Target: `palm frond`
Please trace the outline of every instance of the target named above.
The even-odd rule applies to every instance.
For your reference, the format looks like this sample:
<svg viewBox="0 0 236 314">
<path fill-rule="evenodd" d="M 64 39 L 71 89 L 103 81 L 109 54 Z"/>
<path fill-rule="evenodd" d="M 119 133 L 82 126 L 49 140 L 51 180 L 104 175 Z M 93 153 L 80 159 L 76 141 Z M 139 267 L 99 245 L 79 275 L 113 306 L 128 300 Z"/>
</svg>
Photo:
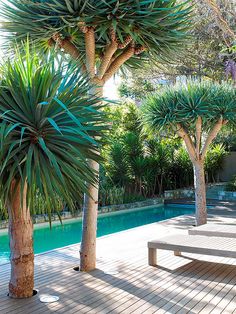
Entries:
<svg viewBox="0 0 236 314">
<path fill-rule="evenodd" d="M 35 194 L 35 188 L 47 201 L 48 210 L 54 206 L 53 201 L 55 195 L 60 196 L 69 206 L 73 207 L 74 201 L 80 201 L 83 193 L 87 191 L 86 182 L 96 184 L 95 174 L 88 165 L 87 159 L 101 160 L 98 153 L 99 143 L 94 138 L 99 138 L 104 127 L 104 115 L 100 111 L 101 106 L 98 97 L 87 94 L 91 87 L 88 83 L 88 78 L 80 75 L 80 71 L 72 64 L 55 63 L 54 58 L 49 58 L 47 61 L 40 59 L 39 55 L 29 48 L 29 42 L 25 47 L 25 56 L 16 51 L 15 59 L 6 61 L 1 70 L 2 76 L 0 87 L 0 184 L 1 197 L 5 203 L 9 199 L 11 183 L 15 180 L 20 181 L 22 186 L 27 182 L 28 190 L 28 203 L 32 205 L 32 200 Z"/>
<path fill-rule="evenodd" d="M 199 116 L 202 118 L 204 131 L 206 131 L 210 129 L 212 125 L 222 117 L 223 119 L 234 123 L 236 115 L 236 92 L 232 85 L 224 83 L 221 84 L 209 82 L 204 82 L 200 83 L 196 82 L 191 82 L 186 85 L 178 85 L 175 87 L 167 87 L 160 93 L 148 97 L 143 107 L 143 116 L 148 125 L 153 129 L 164 129 L 173 128 L 178 123 L 180 123 L 188 129 L 194 131 L 195 122 Z"/>
<path fill-rule="evenodd" d="M 51 48 L 53 34 L 59 32 L 63 38 L 70 38 L 82 55 L 85 49 L 83 35 L 79 30 L 78 23 L 85 23 L 86 25 L 95 27 L 97 48 L 97 55 L 101 55 L 110 41 L 109 35 L 112 28 L 114 30 L 120 43 L 124 43 L 127 37 L 131 36 L 137 47 L 146 47 L 147 51 L 138 56 L 134 55 L 127 63 L 128 66 L 135 67 L 140 63 L 140 57 L 144 60 L 148 56 L 156 57 L 159 61 L 174 57 L 179 49 L 182 47 L 181 43 L 187 39 L 191 23 L 191 12 L 192 8 L 189 0 L 179 4 L 177 0 L 151 0 L 145 1 L 141 0 L 115 1 L 114 0 L 102 1 L 86 0 L 88 1 L 68 0 L 52 0 L 48 1 L 40 0 L 17 1 L 13 0 L 8 0 L 1 3 L 0 9 L 3 29 L 7 42 L 7 46 L 11 42 L 20 41 L 24 40 L 29 34 L 31 40 L 37 45 L 44 49 Z M 117 56 L 122 51 L 117 51 Z"/>
</svg>

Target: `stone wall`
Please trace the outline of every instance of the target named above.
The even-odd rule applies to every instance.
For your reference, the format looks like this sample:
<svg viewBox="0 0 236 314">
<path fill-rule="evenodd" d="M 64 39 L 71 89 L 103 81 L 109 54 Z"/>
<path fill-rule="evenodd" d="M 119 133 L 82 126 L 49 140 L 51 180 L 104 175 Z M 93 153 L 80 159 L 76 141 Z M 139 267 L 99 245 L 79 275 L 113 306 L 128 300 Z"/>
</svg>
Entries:
<svg viewBox="0 0 236 314">
<path fill-rule="evenodd" d="M 146 199 L 148 200 L 132 203 L 116 205 L 112 205 L 103 207 L 102 206 L 99 210 L 100 213 L 112 212 L 113 211 L 123 210 L 127 209 L 138 208 L 155 205 L 159 204 L 163 204 L 164 200 L 161 198 L 155 198 L 151 199 Z"/>
<path fill-rule="evenodd" d="M 234 192 L 224 191 L 224 184 L 218 184 L 212 185 L 212 184 L 207 186 L 207 199 L 211 199 L 223 201 L 235 201 L 236 203 L 236 192 Z M 193 188 L 184 188 L 186 189 L 169 190 L 164 192 L 164 199 L 185 199 L 189 198 L 190 199 L 194 199 L 195 197 Z"/>
<path fill-rule="evenodd" d="M 168 190 L 164 192 L 164 199 L 172 199 L 189 198 L 194 198 L 194 189 L 192 188 L 186 188 L 184 189 Z"/>
</svg>

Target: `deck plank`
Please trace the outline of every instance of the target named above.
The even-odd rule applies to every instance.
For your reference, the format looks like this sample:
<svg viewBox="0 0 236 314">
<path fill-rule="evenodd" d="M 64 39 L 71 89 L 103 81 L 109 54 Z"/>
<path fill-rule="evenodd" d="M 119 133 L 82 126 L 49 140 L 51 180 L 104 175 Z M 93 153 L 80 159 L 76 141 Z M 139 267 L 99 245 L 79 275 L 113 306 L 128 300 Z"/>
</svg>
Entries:
<svg viewBox="0 0 236 314">
<path fill-rule="evenodd" d="M 148 266 L 147 259 L 148 254 L 147 247 L 147 242 L 151 239 L 173 234 L 186 235 L 188 229 L 192 222 L 191 216 L 173 218 L 169 220 L 140 227 L 103 237 L 98 239 L 98 258 L 97 269 L 89 273 L 74 272 L 73 267 L 79 265 L 79 244 L 74 245 L 37 255 L 35 259 L 35 287 L 39 289 L 39 295 L 26 300 L 13 300 L 6 297 L 11 265 L 7 264 L 0 266 L 0 314 L 33 314 L 50 313 L 66 314 L 85 313 L 94 314 L 101 313 L 144 314 L 159 313 L 219 313 L 232 314 L 236 307 L 235 287 L 236 277 L 236 259 L 187 253 L 180 257 L 174 256 L 172 252 L 162 250 L 158 251 L 158 267 Z M 42 292 L 60 296 L 60 301 L 47 305 L 39 302 L 39 296 Z M 236 217 L 217 217 L 217 221 L 222 222 L 236 223 Z M 214 216 L 210 220 L 215 221 Z"/>
</svg>

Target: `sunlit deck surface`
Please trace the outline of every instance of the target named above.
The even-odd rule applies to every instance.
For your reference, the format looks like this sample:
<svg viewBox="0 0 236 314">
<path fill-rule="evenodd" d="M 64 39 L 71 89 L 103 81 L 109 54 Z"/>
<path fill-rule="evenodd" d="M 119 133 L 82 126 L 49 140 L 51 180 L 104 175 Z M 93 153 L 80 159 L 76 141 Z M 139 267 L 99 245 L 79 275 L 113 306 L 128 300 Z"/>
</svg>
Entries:
<svg viewBox="0 0 236 314">
<path fill-rule="evenodd" d="M 79 264 L 79 244 L 51 251 L 44 254 L 37 255 L 35 259 L 36 268 L 35 273 L 35 288 L 39 289 L 39 293 L 30 299 L 24 300 L 15 300 L 7 298 L 7 292 L 10 269 L 10 264 L 0 265 L 0 313 L 14 313 L 18 314 L 39 313 L 111 313 L 204 313 L 236 313 L 236 259 L 201 255 L 185 254 L 181 257 L 174 256 L 171 251 L 158 251 L 158 267 L 150 267 L 147 263 L 147 240 L 174 233 L 186 234 L 188 229 L 193 223 L 193 218 L 189 216 L 184 216 L 144 226 L 107 236 L 98 239 L 97 269 L 89 273 L 74 272 L 73 268 Z M 49 304 L 40 303 L 39 298 L 40 294 L 50 294 L 60 296 L 60 301 Z M 232 217 L 210 216 L 209 223 L 215 222 L 236 223 L 236 219 Z"/>
</svg>

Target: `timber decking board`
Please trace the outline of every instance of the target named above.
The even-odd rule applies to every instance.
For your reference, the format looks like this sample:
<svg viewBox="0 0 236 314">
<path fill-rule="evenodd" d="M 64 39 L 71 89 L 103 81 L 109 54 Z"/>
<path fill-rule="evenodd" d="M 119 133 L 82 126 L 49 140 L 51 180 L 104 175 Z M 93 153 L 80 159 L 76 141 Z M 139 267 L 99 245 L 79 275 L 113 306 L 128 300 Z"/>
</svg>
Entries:
<svg viewBox="0 0 236 314">
<path fill-rule="evenodd" d="M 98 269 L 90 273 L 80 273 L 73 271 L 73 267 L 79 264 L 79 244 L 55 250 L 45 254 L 37 255 L 35 259 L 35 287 L 39 289 L 39 293 L 48 293 L 60 296 L 59 302 L 46 305 L 39 302 L 38 295 L 28 300 L 11 300 L 6 296 L 10 271 L 9 264 L 0 266 L 0 314 L 40 314 L 55 313 L 66 314 L 87 313 L 91 314 L 120 313 L 126 314 L 177 313 L 209 313 L 203 311 L 206 309 L 213 313 L 223 313 L 232 314 L 236 307 L 236 301 L 234 284 L 236 280 L 236 259 L 201 255 L 196 255 L 186 254 L 181 257 L 174 256 L 172 252 L 160 250 L 158 257 L 159 267 L 155 268 L 147 265 L 147 240 L 173 234 L 186 235 L 187 229 L 191 223 L 190 218 L 178 217 L 167 221 L 151 224 L 104 237 L 98 239 Z M 110 269 L 118 269 L 119 273 L 115 275 L 108 275 L 103 272 Z M 236 219 L 222 218 L 222 222 L 236 223 Z"/>
</svg>

